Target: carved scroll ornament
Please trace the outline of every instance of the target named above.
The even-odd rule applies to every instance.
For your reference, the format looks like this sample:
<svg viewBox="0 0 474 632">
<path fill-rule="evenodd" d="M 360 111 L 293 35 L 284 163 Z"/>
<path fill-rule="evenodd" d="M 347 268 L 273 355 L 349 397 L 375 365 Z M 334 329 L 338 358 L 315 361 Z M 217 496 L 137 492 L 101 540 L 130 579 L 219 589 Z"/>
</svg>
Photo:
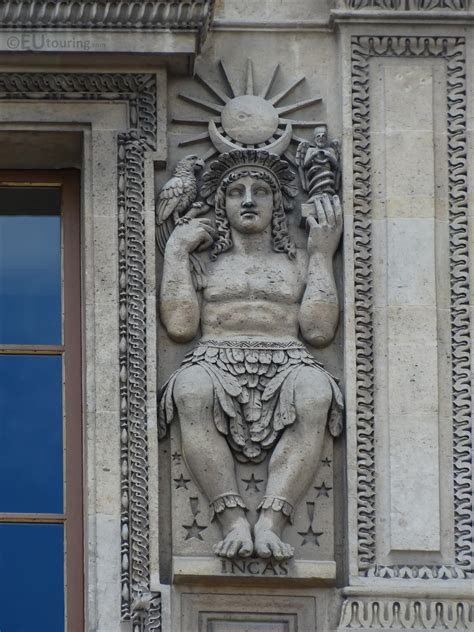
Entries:
<svg viewBox="0 0 474 632">
<path fill-rule="evenodd" d="M 343 606 L 340 624 L 338 628 L 340 632 L 353 629 L 366 630 L 444 630 L 471 631 L 474 626 L 474 610 L 471 602 L 463 600 L 425 599 L 409 599 L 405 598 L 391 599 L 386 598 L 366 600 L 356 599 L 348 599 Z"/>
</svg>

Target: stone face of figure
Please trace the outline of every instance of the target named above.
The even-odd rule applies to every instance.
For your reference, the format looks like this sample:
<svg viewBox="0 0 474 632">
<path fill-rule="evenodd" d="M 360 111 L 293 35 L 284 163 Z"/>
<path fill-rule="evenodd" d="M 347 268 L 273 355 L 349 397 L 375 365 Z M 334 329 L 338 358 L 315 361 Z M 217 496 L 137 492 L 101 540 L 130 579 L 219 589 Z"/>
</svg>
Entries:
<svg viewBox="0 0 474 632">
<path fill-rule="evenodd" d="M 160 422 L 163 432 L 175 416 L 179 419 L 183 452 L 191 472 L 207 496 L 213 513 L 220 521 L 224 538 L 213 549 L 222 557 L 272 556 L 279 561 L 293 556 L 293 548 L 281 540 L 282 531 L 312 479 L 320 456 L 326 424 L 334 436 L 340 432 L 339 416 L 343 400 L 334 379 L 311 357 L 299 336 L 317 348 L 330 343 L 338 323 L 338 303 L 331 262 L 340 238 L 342 219 L 338 198 L 325 196 L 315 202 L 315 217 L 310 217 L 307 250 L 296 249 L 289 238 L 278 176 L 259 164 L 238 166 L 223 175 L 216 194 L 217 233 L 209 219 L 193 219 L 175 229 L 166 245 L 160 306 L 161 318 L 171 338 L 179 342 L 192 340 L 201 327 L 202 339 L 163 388 L 160 405 Z M 267 489 L 253 533 L 236 481 L 235 460 L 258 463 L 269 456 Z M 200 302 L 191 280 L 189 255 L 212 247 L 213 254 L 207 270 L 207 283 Z"/>
<path fill-rule="evenodd" d="M 226 212 L 231 228 L 238 232 L 245 234 L 251 234 L 260 233 L 265 230 L 270 224 L 272 218 L 274 202 L 273 197 L 273 193 L 269 185 L 262 180 L 249 176 L 244 176 L 228 186 L 226 190 Z"/>
<path fill-rule="evenodd" d="M 314 131 L 314 139 L 316 147 L 320 148 L 324 148 L 328 146 L 328 141 L 327 128 L 324 126 L 317 126 Z"/>
</svg>

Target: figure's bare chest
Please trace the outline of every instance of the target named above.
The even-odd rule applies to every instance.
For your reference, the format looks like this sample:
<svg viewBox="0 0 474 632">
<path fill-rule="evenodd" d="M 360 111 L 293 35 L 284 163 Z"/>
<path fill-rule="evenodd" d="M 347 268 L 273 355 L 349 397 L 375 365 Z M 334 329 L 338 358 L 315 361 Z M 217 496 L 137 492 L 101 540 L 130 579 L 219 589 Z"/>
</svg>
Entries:
<svg viewBox="0 0 474 632">
<path fill-rule="evenodd" d="M 211 302 L 235 300 L 266 300 L 281 303 L 293 304 L 300 301 L 304 291 L 304 274 L 299 263 L 291 260 L 285 255 L 276 253 L 267 259 L 236 256 L 220 257 L 217 261 L 210 265 L 208 270 L 207 287 L 204 292 L 204 299 Z"/>
</svg>

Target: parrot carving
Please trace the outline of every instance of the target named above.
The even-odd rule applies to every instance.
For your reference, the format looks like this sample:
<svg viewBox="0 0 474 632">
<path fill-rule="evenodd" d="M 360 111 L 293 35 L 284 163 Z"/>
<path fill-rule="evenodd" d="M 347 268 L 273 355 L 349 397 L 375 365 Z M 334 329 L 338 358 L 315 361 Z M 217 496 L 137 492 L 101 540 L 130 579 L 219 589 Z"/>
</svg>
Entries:
<svg viewBox="0 0 474 632">
<path fill-rule="evenodd" d="M 204 168 L 205 163 L 195 155 L 189 155 L 178 162 L 171 177 L 160 190 L 156 202 L 156 239 L 159 250 L 163 256 L 166 244 L 175 227 L 181 223 L 186 222 L 190 219 L 206 213 L 210 209 L 207 205 L 196 201 L 198 194 L 198 186 L 196 174 Z M 192 277 L 196 290 L 204 289 L 205 285 L 205 271 L 202 264 L 196 255 L 190 254 L 190 260 Z"/>
</svg>

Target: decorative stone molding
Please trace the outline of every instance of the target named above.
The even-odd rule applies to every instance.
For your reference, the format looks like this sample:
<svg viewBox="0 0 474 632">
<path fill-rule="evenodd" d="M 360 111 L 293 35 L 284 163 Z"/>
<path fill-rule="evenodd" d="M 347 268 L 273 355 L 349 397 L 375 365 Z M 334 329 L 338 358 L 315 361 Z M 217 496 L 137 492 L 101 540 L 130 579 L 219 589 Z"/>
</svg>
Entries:
<svg viewBox="0 0 474 632">
<path fill-rule="evenodd" d="M 134 29 L 159 30 L 170 29 L 199 31 L 203 39 L 208 31 L 214 8 L 214 0 L 58 0 L 54 2 L 50 0 L 7 0 L 0 5 L 0 28 L 35 29 L 39 28 L 58 29 Z"/>
<path fill-rule="evenodd" d="M 474 623 L 474 605 L 466 601 L 411 599 L 401 598 L 399 599 L 381 599 L 364 601 L 355 599 L 347 599 L 343 606 L 340 623 L 338 630 L 366 629 L 419 630 L 472 630 Z"/>
<path fill-rule="evenodd" d="M 466 573 L 463 568 L 453 565 L 440 565 L 436 566 L 418 566 L 396 565 L 390 566 L 376 565 L 367 570 L 367 576 L 372 577 L 378 577 L 386 579 L 396 578 L 405 579 L 462 579 L 466 577 Z"/>
<path fill-rule="evenodd" d="M 471 0 L 342 0 L 341 4 L 343 8 L 355 10 L 375 9 L 380 10 L 408 11 L 413 10 L 419 10 L 428 11 L 438 9 L 466 10 L 471 8 Z"/>
<path fill-rule="evenodd" d="M 359 570 L 362 575 L 384 577 L 413 578 L 455 578 L 470 577 L 472 573 L 472 523 L 473 519 L 471 397 L 470 372 L 471 361 L 469 307 L 469 278 L 467 212 L 466 141 L 466 81 L 465 42 L 463 38 L 381 37 L 361 36 L 352 39 L 352 109 L 353 131 L 354 198 L 355 301 L 356 358 L 357 491 L 358 551 Z M 451 381 L 453 408 L 453 465 L 455 566 L 380 566 L 376 564 L 374 382 L 372 262 L 372 213 L 369 64 L 372 57 L 432 57 L 445 59 L 447 72 L 449 216 L 450 226 L 450 281 L 452 374 Z"/>
<path fill-rule="evenodd" d="M 121 504 L 122 618 L 133 622 L 133 632 L 155 632 L 161 629 L 160 616 L 160 595 L 150 591 L 148 492 L 148 449 L 147 444 L 146 337 L 144 199 L 144 153 L 156 147 L 156 79 L 151 74 L 53 74 L 1 73 L 0 78 L 0 100 L 26 100 L 123 101 L 127 103 L 129 112 L 129 129 L 118 136 L 118 176 L 119 310 L 120 340 L 118 358 L 121 404 Z"/>
</svg>

